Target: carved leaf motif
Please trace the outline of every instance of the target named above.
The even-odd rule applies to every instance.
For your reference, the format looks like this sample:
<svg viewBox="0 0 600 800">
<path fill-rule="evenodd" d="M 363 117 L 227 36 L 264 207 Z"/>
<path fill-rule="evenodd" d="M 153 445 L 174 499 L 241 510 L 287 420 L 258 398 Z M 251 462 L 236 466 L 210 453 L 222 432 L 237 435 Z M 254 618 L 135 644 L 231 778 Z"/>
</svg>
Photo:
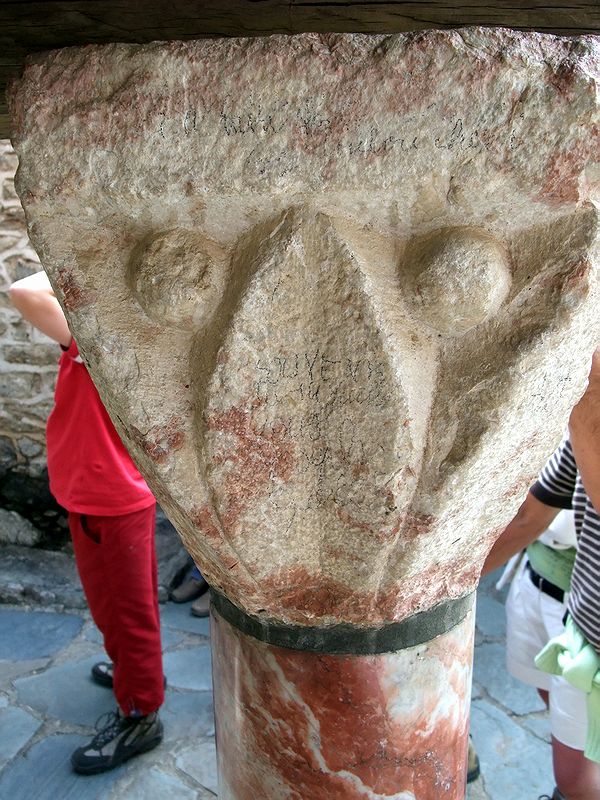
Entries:
<svg viewBox="0 0 600 800">
<path fill-rule="evenodd" d="M 353 560 L 371 569 L 386 548 L 381 547 L 397 533 L 400 518 L 410 500 L 418 469 L 407 420 L 406 404 L 387 350 L 386 333 L 376 318 L 360 264 L 325 215 L 314 215 L 304 211 L 290 211 L 283 216 L 257 253 L 244 253 L 254 272 L 234 314 L 209 387 L 203 418 L 203 440 L 209 480 L 217 512 L 227 538 L 233 539 L 239 554 L 259 571 L 264 563 L 283 566 L 301 561 L 328 571 L 346 570 Z"/>
</svg>

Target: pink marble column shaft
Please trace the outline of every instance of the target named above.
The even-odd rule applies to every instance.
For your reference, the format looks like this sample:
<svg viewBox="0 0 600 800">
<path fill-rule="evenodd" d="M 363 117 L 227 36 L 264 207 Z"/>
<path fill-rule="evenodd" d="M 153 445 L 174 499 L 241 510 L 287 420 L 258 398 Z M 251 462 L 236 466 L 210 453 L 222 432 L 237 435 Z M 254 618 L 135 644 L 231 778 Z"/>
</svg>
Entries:
<svg viewBox="0 0 600 800">
<path fill-rule="evenodd" d="M 263 643 L 232 626 L 213 608 L 211 616 L 213 666 L 220 800 L 435 800 L 463 800 L 465 791 L 474 614 L 471 610 L 458 626 L 428 642 L 396 652 L 371 655 L 332 655 L 294 650 Z"/>
</svg>

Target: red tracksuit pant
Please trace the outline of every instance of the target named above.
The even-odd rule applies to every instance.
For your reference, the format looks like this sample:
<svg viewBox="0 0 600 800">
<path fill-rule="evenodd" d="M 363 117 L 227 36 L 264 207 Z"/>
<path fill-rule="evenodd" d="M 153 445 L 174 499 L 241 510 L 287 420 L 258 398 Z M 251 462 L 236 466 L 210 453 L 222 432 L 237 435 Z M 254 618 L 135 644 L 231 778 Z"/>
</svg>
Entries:
<svg viewBox="0 0 600 800">
<path fill-rule="evenodd" d="M 103 635 L 105 649 L 114 665 L 114 695 L 124 715 L 137 714 L 145 715 L 156 710 L 163 704 L 164 696 L 155 543 L 155 504 L 146 509 L 121 516 L 98 516 L 69 512 L 69 523 L 78 570 L 93 619 Z"/>
</svg>

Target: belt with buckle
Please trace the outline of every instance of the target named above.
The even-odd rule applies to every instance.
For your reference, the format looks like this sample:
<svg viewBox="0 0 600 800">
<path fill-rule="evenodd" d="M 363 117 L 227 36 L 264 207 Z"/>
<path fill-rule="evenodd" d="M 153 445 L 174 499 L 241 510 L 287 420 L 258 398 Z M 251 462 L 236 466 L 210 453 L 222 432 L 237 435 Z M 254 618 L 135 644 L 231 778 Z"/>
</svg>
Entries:
<svg viewBox="0 0 600 800">
<path fill-rule="evenodd" d="M 565 592 L 557 586 L 541 576 L 532 568 L 531 564 L 528 560 L 526 566 L 527 567 L 531 581 L 539 590 L 556 600 L 562 603 L 564 602 Z"/>
</svg>

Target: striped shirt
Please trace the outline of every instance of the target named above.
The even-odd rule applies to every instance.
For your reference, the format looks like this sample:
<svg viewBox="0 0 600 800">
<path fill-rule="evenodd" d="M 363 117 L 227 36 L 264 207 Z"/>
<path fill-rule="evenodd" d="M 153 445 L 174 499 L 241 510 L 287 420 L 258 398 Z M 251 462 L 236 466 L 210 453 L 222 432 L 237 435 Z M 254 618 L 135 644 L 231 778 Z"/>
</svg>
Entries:
<svg viewBox="0 0 600 800">
<path fill-rule="evenodd" d="M 570 440 L 566 437 L 544 467 L 538 479 L 530 490 L 535 497 L 545 504 L 553 507 L 573 509 L 578 542 L 575 563 L 572 576 L 568 607 L 575 622 L 598 653 L 600 653 L 600 516 L 593 507 L 585 491 L 575 460 Z"/>
</svg>

